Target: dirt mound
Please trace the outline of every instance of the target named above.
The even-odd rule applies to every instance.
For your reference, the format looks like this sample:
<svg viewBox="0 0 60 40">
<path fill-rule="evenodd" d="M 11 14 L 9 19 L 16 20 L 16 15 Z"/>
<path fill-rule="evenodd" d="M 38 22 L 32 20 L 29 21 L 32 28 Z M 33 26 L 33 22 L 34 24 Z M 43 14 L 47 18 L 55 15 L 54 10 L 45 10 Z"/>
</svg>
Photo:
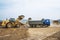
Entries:
<svg viewBox="0 0 60 40">
<path fill-rule="evenodd" d="M 60 31 L 56 33 L 42 40 L 60 40 Z"/>
<path fill-rule="evenodd" d="M 18 40 L 23 39 L 28 37 L 28 28 L 27 28 L 24 26 L 23 26 L 19 28 L 0 28 L 0 40 Z"/>
</svg>

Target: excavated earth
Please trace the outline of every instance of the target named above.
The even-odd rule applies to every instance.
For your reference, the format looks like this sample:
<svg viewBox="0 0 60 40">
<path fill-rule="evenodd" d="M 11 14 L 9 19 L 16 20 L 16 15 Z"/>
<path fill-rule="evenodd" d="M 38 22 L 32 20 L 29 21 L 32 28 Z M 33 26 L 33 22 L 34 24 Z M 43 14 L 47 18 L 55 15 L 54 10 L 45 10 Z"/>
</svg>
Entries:
<svg viewBox="0 0 60 40">
<path fill-rule="evenodd" d="M 50 27 L 46 28 L 30 28 L 29 30 L 30 38 L 27 39 L 32 40 L 60 40 L 60 27 Z"/>
<path fill-rule="evenodd" d="M 27 33 L 28 29 L 26 27 L 22 26 L 19 28 L 0 28 L 0 40 L 22 40 L 23 39 L 28 37 L 28 31 Z M 26 40 L 27 39 L 25 39 L 25 40 Z"/>
<path fill-rule="evenodd" d="M 18 28 L 0 28 L 0 40 L 60 40 L 60 27 L 53 27 L 41 28 L 27 28 L 22 27 Z"/>
<path fill-rule="evenodd" d="M 60 31 L 56 33 L 47 37 L 44 39 L 42 40 L 60 40 Z"/>
</svg>

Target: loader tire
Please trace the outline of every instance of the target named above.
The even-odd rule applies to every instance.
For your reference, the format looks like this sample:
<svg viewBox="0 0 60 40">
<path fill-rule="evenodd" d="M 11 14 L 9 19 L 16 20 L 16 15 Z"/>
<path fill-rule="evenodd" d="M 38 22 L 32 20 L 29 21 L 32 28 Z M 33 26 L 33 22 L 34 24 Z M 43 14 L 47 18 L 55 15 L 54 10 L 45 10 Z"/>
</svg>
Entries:
<svg viewBox="0 0 60 40">
<path fill-rule="evenodd" d="M 13 27 L 12 22 L 11 24 L 10 22 L 6 24 L 6 28 L 12 28 Z"/>
<path fill-rule="evenodd" d="M 20 24 L 16 24 L 16 26 L 14 27 L 19 28 L 20 26 Z"/>
</svg>

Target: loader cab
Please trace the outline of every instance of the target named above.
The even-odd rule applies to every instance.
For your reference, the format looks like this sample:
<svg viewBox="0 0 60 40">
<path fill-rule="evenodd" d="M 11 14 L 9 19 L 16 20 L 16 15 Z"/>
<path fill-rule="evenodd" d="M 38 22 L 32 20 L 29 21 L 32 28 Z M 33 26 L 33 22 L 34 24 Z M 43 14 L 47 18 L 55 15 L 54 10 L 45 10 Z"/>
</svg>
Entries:
<svg viewBox="0 0 60 40">
<path fill-rule="evenodd" d="M 10 17 L 9 22 L 15 22 L 15 18 L 11 18 Z"/>
</svg>

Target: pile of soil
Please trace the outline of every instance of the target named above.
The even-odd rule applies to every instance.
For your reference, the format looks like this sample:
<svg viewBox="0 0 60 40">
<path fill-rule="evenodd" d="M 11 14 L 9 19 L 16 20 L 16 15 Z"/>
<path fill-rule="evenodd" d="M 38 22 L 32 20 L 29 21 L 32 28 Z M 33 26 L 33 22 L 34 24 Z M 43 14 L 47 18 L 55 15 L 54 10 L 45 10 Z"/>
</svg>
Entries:
<svg viewBox="0 0 60 40">
<path fill-rule="evenodd" d="M 42 40 L 60 40 L 60 31 L 56 33 Z"/>
<path fill-rule="evenodd" d="M 0 40 L 20 40 L 28 37 L 28 28 L 24 26 L 19 27 L 21 28 L 0 28 Z M 26 38 L 25 40 L 27 40 Z"/>
</svg>

